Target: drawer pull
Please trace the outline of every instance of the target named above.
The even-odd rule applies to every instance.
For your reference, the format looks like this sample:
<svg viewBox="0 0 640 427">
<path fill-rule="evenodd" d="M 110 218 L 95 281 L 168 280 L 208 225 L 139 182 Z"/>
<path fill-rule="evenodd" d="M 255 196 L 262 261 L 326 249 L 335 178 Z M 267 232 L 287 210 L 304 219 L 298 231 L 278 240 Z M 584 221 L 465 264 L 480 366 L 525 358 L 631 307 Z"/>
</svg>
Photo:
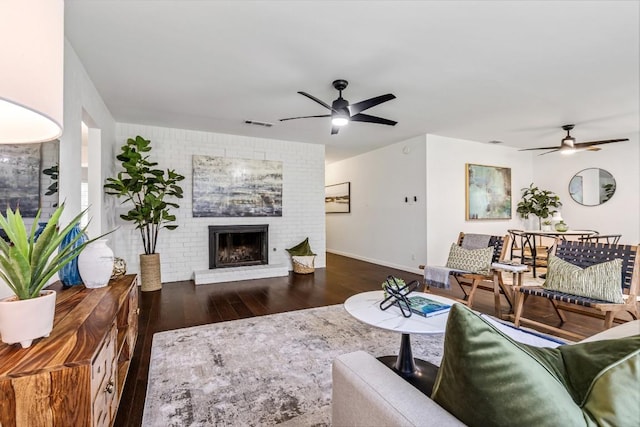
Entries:
<svg viewBox="0 0 640 427">
<path fill-rule="evenodd" d="M 139 315 L 140 311 L 140 308 L 137 308 L 136 310 L 136 314 Z"/>
<path fill-rule="evenodd" d="M 114 391 L 114 382 L 112 381 L 108 381 L 110 382 L 106 385 L 105 392 L 112 394 Z"/>
</svg>

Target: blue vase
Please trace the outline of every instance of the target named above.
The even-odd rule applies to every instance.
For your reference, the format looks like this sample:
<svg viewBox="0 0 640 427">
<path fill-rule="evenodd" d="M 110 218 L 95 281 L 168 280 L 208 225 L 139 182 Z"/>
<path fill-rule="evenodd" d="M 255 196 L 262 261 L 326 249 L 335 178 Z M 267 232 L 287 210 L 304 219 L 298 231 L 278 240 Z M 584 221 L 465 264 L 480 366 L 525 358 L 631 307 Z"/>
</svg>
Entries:
<svg viewBox="0 0 640 427">
<path fill-rule="evenodd" d="M 47 222 L 40 222 L 38 223 L 38 227 L 36 230 L 34 234 L 34 242 L 37 241 L 38 238 L 43 231 L 47 224 Z"/>
<path fill-rule="evenodd" d="M 58 273 L 60 279 L 64 286 L 68 287 L 82 284 L 82 280 L 78 268 L 78 260 L 76 256 L 73 260 L 65 265 Z M 63 239 L 60 245 L 60 248 L 67 246 L 75 237 L 82 233 L 79 224 L 76 224 L 68 234 Z M 88 240 L 87 235 L 83 234 L 73 245 L 74 248 L 79 246 Z"/>
</svg>

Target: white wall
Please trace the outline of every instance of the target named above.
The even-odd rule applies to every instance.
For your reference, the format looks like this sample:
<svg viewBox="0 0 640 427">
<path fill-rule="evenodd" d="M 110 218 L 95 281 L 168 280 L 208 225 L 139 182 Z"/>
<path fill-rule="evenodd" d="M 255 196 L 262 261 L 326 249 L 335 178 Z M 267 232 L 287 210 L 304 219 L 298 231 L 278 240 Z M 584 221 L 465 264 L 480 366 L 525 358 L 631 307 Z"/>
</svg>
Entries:
<svg viewBox="0 0 640 427">
<path fill-rule="evenodd" d="M 88 116 L 92 119 L 94 127 L 100 129 L 101 137 L 101 147 L 102 169 L 99 180 L 103 181 L 113 173 L 114 167 L 115 123 L 112 116 L 69 42 L 65 40 L 64 101 L 64 129 L 60 141 L 60 157 L 59 200 L 65 202 L 65 209 L 61 223 L 66 223 L 81 211 L 81 170 L 82 120 Z M 112 201 L 107 200 L 103 192 L 102 206 L 92 206 L 91 209 L 102 211 L 102 223 L 99 230 L 103 233 L 114 228 L 114 213 Z M 116 241 L 110 236 L 109 246 L 115 249 Z"/>
<path fill-rule="evenodd" d="M 567 156 L 555 154 L 541 156 L 533 155 L 534 183 L 541 188 L 553 191 L 559 195 L 563 205 L 561 209 L 563 218 L 571 229 L 592 229 L 604 234 L 622 234 L 621 243 L 636 244 L 640 243 L 640 138 L 638 134 L 629 136 L 630 141 L 603 145 L 601 150 L 596 152 L 584 151 Z M 610 200 L 600 206 L 583 206 L 571 199 L 568 188 L 569 182 L 574 175 L 585 168 L 600 168 L 609 171 L 616 180 L 616 192 Z"/>
<path fill-rule="evenodd" d="M 269 224 L 269 264 L 288 264 L 291 270 L 290 258 L 285 248 L 291 247 L 308 237 L 313 251 L 317 253 L 316 267 L 325 267 L 324 180 L 324 145 L 309 144 L 158 127 L 118 123 L 117 128 L 118 153 L 127 139 L 139 135 L 151 140 L 152 148 L 150 159 L 157 162 L 160 169 L 173 169 L 186 177 L 181 183 L 185 197 L 176 201 L 181 207 L 171 212 L 177 216 L 178 229 L 172 231 L 162 230 L 159 237 L 157 250 L 161 255 L 162 282 L 192 279 L 194 271 L 208 269 L 208 226 L 228 224 Z M 283 161 L 283 217 L 230 218 L 192 218 L 192 155 L 202 155 Z M 116 255 L 126 260 L 129 271 L 139 271 L 138 255 L 143 252 L 140 235 L 130 224 L 118 219 L 119 230 L 115 233 L 119 243 Z M 117 214 L 128 212 L 114 196 L 108 196 L 118 203 Z"/>
<path fill-rule="evenodd" d="M 418 265 L 424 261 L 426 253 L 425 236 L 425 136 L 420 136 L 348 159 L 328 165 L 326 169 L 325 184 L 330 185 L 345 182 L 351 182 L 351 214 L 326 214 L 327 234 L 327 251 L 395 268 L 418 273 Z M 415 195 L 417 202 L 412 201 Z M 409 203 L 404 202 L 407 196 Z"/>
<path fill-rule="evenodd" d="M 429 134 L 426 138 L 426 192 L 427 196 L 426 219 L 427 252 L 425 262 L 429 265 L 445 265 L 451 243 L 455 242 L 460 232 L 485 234 L 506 235 L 508 229 L 514 228 L 518 229 L 526 228 L 523 221 L 516 212 L 516 207 L 520 197 L 520 189 L 531 184 L 533 174 L 531 154 L 519 152 L 512 148 L 438 136 Z M 478 220 L 466 221 L 465 216 L 465 163 L 505 167 L 511 167 L 512 208 L 512 218 L 508 220 Z"/>
</svg>

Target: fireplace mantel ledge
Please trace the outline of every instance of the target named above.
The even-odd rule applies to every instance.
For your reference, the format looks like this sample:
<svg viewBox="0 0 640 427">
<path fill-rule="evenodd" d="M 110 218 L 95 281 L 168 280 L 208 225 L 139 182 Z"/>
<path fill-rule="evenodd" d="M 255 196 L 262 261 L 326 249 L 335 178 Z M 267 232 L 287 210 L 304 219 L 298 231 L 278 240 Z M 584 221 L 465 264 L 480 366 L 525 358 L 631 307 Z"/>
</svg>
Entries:
<svg viewBox="0 0 640 427">
<path fill-rule="evenodd" d="M 217 283 L 266 278 L 288 276 L 289 272 L 288 266 L 283 264 L 275 264 L 271 265 L 262 265 L 222 268 L 194 271 L 194 281 L 196 285 Z"/>
</svg>

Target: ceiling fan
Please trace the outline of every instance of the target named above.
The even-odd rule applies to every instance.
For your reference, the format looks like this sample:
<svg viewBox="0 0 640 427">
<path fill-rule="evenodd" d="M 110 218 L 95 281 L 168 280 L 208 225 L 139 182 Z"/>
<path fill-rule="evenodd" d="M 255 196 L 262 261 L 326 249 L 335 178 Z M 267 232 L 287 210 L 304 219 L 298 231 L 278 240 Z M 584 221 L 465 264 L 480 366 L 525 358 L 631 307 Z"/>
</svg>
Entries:
<svg viewBox="0 0 640 427">
<path fill-rule="evenodd" d="M 342 91 L 348 86 L 348 81 L 341 79 L 332 82 L 333 87 L 339 91 L 339 97 L 333 101 L 331 106 L 317 98 L 303 91 L 297 92 L 330 110 L 330 114 L 306 116 L 294 117 L 280 119 L 280 121 L 284 121 L 305 118 L 332 117 L 332 123 L 331 134 L 336 135 L 341 127 L 347 125 L 350 121 L 374 123 L 395 126 L 397 122 L 379 117 L 361 113 L 363 111 L 385 102 L 397 98 L 392 94 L 386 94 L 351 104 L 346 100 L 342 98 Z"/>
<path fill-rule="evenodd" d="M 539 154 L 542 155 L 558 151 L 564 154 L 571 154 L 577 151 L 585 150 L 596 151 L 601 149 L 596 146 L 611 143 L 628 141 L 628 138 L 595 141 L 580 143 L 576 143 L 575 138 L 570 135 L 570 131 L 576 126 L 573 124 L 562 125 L 562 129 L 566 131 L 567 135 L 562 139 L 560 147 L 547 147 L 523 149 L 518 151 L 543 150 L 552 150 Z"/>
</svg>

